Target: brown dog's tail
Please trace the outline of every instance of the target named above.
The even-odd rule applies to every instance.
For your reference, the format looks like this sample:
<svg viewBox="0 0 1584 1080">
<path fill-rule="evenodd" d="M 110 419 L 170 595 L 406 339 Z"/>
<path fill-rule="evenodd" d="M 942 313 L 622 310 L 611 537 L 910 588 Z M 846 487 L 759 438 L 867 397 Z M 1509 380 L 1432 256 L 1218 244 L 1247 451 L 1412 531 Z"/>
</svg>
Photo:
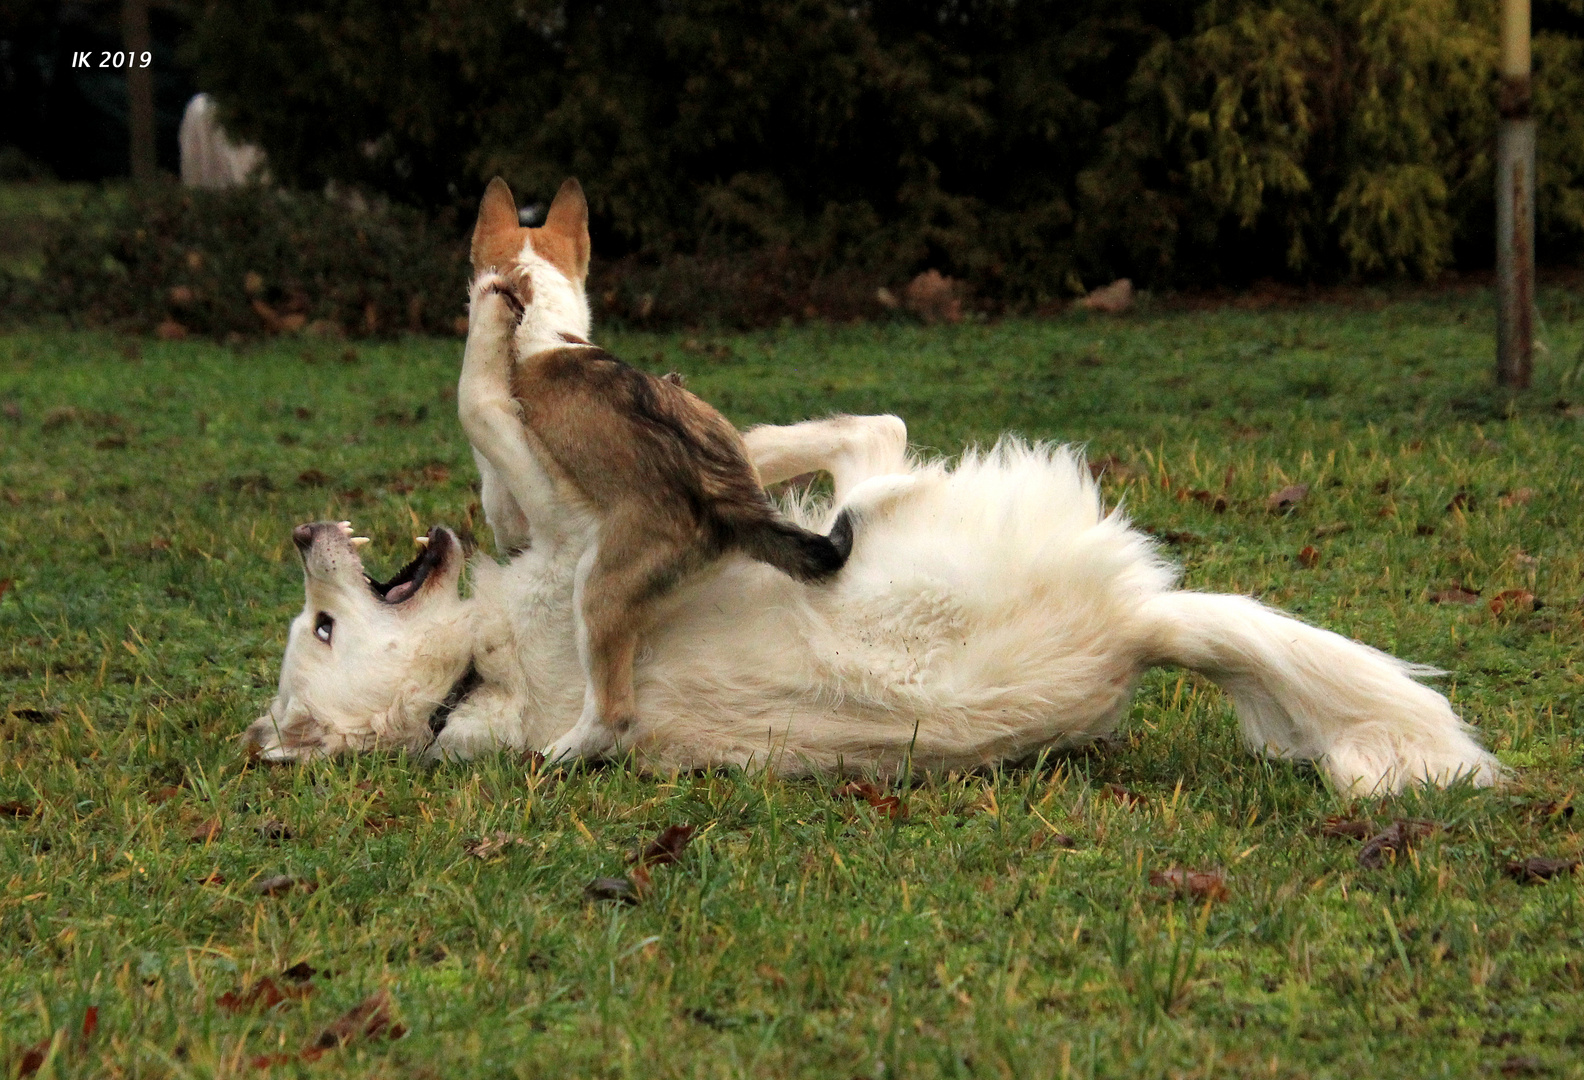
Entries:
<svg viewBox="0 0 1584 1080">
<path fill-rule="evenodd" d="M 854 525 L 851 513 L 843 509 L 827 537 L 811 532 L 773 516 L 747 523 L 735 530 L 736 546 L 750 557 L 775 567 L 801 582 L 817 582 L 827 579 L 841 569 L 850 556 L 854 541 Z"/>
</svg>

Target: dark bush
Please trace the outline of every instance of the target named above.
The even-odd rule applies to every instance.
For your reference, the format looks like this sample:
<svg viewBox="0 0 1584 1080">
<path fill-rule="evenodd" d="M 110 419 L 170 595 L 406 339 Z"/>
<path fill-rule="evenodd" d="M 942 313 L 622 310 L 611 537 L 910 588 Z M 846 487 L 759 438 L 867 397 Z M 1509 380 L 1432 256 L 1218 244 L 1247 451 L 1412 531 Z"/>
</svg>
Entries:
<svg viewBox="0 0 1584 1080">
<path fill-rule="evenodd" d="M 64 314 L 77 322 L 162 332 L 170 336 L 302 332 L 332 336 L 383 336 L 401 331 L 454 333 L 457 318 L 465 314 L 467 255 L 455 222 L 436 222 L 415 209 L 255 188 L 226 192 L 192 191 L 161 184 L 109 203 L 103 214 L 55 228 L 46 244 L 42 272 L 36 281 L 12 280 L 13 303 L 17 309 Z"/>
<path fill-rule="evenodd" d="M 334 178 L 421 207 L 471 209 L 485 179 L 498 171 L 529 198 L 546 199 L 565 174 L 580 175 L 592 199 L 597 251 L 657 263 L 678 255 L 707 260 L 775 250 L 816 280 L 840 267 L 896 282 L 929 265 L 970 280 L 982 299 L 1027 307 L 1127 273 L 1151 285 L 1435 273 L 1446 265 L 1489 265 L 1497 18 L 1494 0 L 1031 0 L 868 0 L 678 0 L 674 3 L 452 0 L 212 0 L 199 15 L 189 55 L 235 131 L 266 146 L 277 177 L 313 189 Z M 1542 256 L 1576 257 L 1584 237 L 1584 0 L 1537 0 L 1535 105 L 1541 133 L 1540 234 Z"/>
</svg>

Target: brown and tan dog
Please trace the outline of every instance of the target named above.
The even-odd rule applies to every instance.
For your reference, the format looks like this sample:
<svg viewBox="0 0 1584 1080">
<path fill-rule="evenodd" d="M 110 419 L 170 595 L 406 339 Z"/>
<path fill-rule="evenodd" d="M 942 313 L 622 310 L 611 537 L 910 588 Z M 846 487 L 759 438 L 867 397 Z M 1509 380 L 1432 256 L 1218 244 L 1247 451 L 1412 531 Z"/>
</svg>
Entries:
<svg viewBox="0 0 1584 1080">
<path fill-rule="evenodd" d="M 737 430 L 714 408 L 673 381 L 641 372 L 587 342 L 589 314 L 584 292 L 589 250 L 586 202 L 575 179 L 563 184 L 541 229 L 522 228 L 508 185 L 497 177 L 483 197 L 472 241 L 473 269 L 469 337 L 459 389 L 459 411 L 484 476 L 485 510 L 505 547 L 572 545 L 579 550 L 574 599 L 580 652 L 588 679 L 584 709 L 575 728 L 546 751 L 553 758 L 601 754 L 614 746 L 634 720 L 633 666 L 636 647 L 659 601 L 684 580 L 729 552 L 741 552 L 808 583 L 827 579 L 843 566 L 853 546 L 852 518 L 843 512 L 827 537 L 802 529 L 777 516 Z"/>
</svg>

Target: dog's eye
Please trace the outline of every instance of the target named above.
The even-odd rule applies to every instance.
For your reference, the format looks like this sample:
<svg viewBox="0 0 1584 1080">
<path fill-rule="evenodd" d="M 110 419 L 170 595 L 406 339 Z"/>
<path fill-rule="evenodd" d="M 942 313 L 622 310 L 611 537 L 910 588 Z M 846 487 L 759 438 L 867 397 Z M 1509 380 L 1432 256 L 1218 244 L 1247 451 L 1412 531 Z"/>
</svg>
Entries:
<svg viewBox="0 0 1584 1080">
<path fill-rule="evenodd" d="M 331 642 L 334 624 L 334 620 L 328 613 L 320 612 L 316 618 L 314 633 L 318 639 L 327 644 Z"/>
</svg>

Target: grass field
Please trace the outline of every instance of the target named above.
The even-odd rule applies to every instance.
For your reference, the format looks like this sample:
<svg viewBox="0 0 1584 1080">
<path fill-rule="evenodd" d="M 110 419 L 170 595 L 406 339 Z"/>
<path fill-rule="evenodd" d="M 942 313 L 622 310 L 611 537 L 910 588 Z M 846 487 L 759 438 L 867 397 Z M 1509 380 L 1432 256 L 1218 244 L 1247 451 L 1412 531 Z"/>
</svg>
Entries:
<svg viewBox="0 0 1584 1080">
<path fill-rule="evenodd" d="M 285 769 L 249 766 L 235 738 L 271 696 L 287 622 L 302 600 L 289 528 L 305 519 L 352 518 L 380 567 L 404 561 L 418 526 L 468 521 L 474 473 L 453 412 L 458 341 L 228 348 L 43 331 L 0 335 L 0 824 L 0 1069 L 61 1076 L 369 1075 L 586 1077 L 1584 1076 L 1584 949 L 1579 876 L 1521 885 L 1504 871 L 1513 859 L 1582 854 L 1572 801 L 1579 784 L 1584 496 L 1584 297 L 1548 292 L 1539 388 L 1511 400 L 1489 388 L 1492 306 L 1487 295 L 1258 311 L 1174 311 L 947 328 L 814 326 L 739 336 L 612 336 L 615 351 L 654 369 L 676 368 L 737 422 L 789 421 L 834 410 L 898 412 L 921 445 L 949 453 L 1004 431 L 1088 443 L 1093 458 L 1115 458 L 1105 489 L 1172 545 L 1191 588 L 1256 594 L 1316 622 L 1451 673 L 1443 688 L 1517 775 L 1513 787 L 1350 803 L 1327 790 L 1312 769 L 1244 754 L 1220 693 L 1173 670 L 1148 676 L 1117 744 L 979 775 L 921 777 L 895 818 L 826 784 L 731 773 L 645 778 L 619 766 L 556 778 L 507 757 L 433 769 L 388 756 Z M 586 899 L 590 880 L 627 873 L 625 855 L 673 823 L 697 826 L 696 839 L 635 906 Z M 1383 828 L 1402 818 L 1436 825 L 1415 847 L 1376 870 L 1360 865 L 1358 841 L 1321 835 L 1333 816 Z M 1173 868 L 1223 872 L 1226 896 L 1180 898 L 1150 877 Z M 1287 514 L 1267 510 L 1269 495 L 1295 483 L 1309 491 Z M 1522 588 L 1539 600 L 1495 613 L 1489 601 Z M 522 840 L 473 855 L 469 846 L 500 831 Z M 262 896 L 260 881 L 293 876 L 298 887 Z"/>
</svg>

